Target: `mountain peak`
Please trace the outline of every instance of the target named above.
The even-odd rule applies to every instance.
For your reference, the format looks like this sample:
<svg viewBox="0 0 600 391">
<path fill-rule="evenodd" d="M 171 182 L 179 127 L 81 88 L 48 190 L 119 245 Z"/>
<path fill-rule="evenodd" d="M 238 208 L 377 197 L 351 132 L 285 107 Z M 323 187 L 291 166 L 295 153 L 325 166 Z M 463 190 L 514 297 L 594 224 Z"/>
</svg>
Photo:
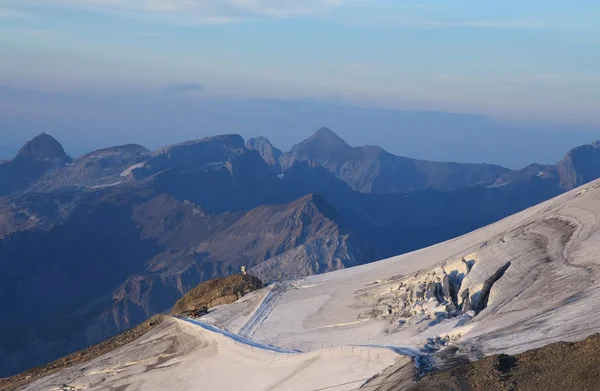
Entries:
<svg viewBox="0 0 600 391">
<path fill-rule="evenodd" d="M 334 132 L 327 128 L 320 128 L 312 136 L 301 143 L 293 147 L 292 151 L 293 155 L 304 156 L 311 158 L 331 158 L 329 157 L 341 158 L 345 156 L 353 150 L 349 145 Z"/>
<path fill-rule="evenodd" d="M 248 139 L 246 143 L 246 147 L 251 150 L 256 150 L 260 152 L 267 150 L 271 151 L 275 150 L 279 151 L 278 149 L 274 147 L 272 143 L 265 137 L 261 136 L 257 137 L 256 137 Z"/>
<path fill-rule="evenodd" d="M 70 159 L 61 144 L 53 137 L 45 133 L 40 134 L 28 142 L 22 147 L 17 155 L 17 158 L 26 158 L 40 160 L 66 159 Z"/>
<path fill-rule="evenodd" d="M 274 172 L 279 173 L 281 169 L 279 163 L 282 153 L 279 149 L 275 148 L 267 138 L 260 136 L 261 137 L 251 138 L 247 141 L 246 146 L 248 149 L 257 151 L 269 166 Z"/>
<path fill-rule="evenodd" d="M 254 145 L 263 144 L 267 144 L 272 146 L 272 144 L 269 139 L 263 136 L 259 136 L 257 137 L 253 137 L 249 139 L 248 138 L 247 145 Z"/>
<path fill-rule="evenodd" d="M 323 128 L 318 129 L 311 138 L 316 139 L 330 143 L 335 143 L 342 144 L 349 147 L 349 145 L 340 137 L 334 132 L 330 129 L 325 127 L 321 127 Z"/>
</svg>

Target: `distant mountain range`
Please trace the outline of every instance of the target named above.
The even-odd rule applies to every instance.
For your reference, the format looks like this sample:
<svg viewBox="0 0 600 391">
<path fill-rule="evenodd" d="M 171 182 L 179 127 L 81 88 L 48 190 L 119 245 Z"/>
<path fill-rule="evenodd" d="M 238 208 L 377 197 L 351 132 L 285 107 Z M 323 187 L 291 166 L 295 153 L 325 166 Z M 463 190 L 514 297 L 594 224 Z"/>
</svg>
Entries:
<svg viewBox="0 0 600 391">
<path fill-rule="evenodd" d="M 243 265 L 266 282 L 297 277 L 354 266 L 430 245 L 469 232 L 592 180 L 600 177 L 600 143 L 595 143 L 572 150 L 555 166 L 533 165 L 515 172 L 495 165 L 428 162 L 395 156 L 376 146 L 352 148 L 329 129 L 320 129 L 311 137 L 284 153 L 273 146 L 265 137 L 244 141 L 239 135 L 223 135 L 178 144 L 152 152 L 139 145 L 124 145 L 97 151 L 73 160 L 67 155 L 58 141 L 44 133 L 26 144 L 14 159 L 0 164 L 0 302 L 9 321 L 0 323 L 0 376 L 13 374 L 106 339 L 168 308 L 201 281 L 238 272 Z"/>
<path fill-rule="evenodd" d="M 368 146 L 353 148 L 329 129 L 321 128 L 313 136 L 292 148 L 290 152 L 283 153 L 272 146 L 266 138 L 248 140 L 247 147 L 258 151 L 270 167 L 279 172 L 284 172 L 298 162 L 307 162 L 327 169 L 353 189 L 365 193 L 388 193 L 430 188 L 442 190 L 450 190 L 470 185 L 490 183 L 510 170 L 499 166 L 482 164 L 440 163 L 395 156 L 376 146 Z"/>
</svg>

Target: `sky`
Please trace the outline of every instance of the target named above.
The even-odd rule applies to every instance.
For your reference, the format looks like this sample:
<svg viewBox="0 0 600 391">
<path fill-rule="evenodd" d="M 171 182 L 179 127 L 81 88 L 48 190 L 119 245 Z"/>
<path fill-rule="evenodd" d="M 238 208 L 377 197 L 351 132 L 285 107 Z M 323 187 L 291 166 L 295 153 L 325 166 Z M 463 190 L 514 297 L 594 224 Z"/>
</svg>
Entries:
<svg viewBox="0 0 600 391">
<path fill-rule="evenodd" d="M 495 137 L 526 132 L 532 140 L 548 131 L 549 150 L 600 137 L 600 18 L 599 1 L 507 0 L 500 2 L 465 0 L 367 0 L 0 0 L 0 92 L 0 131 L 13 136 L 0 142 L 0 147 L 19 142 L 43 125 L 64 136 L 74 149 L 133 138 L 145 124 L 165 123 L 163 128 L 155 126 L 145 142 L 152 145 L 191 136 L 202 136 L 217 132 L 264 132 L 279 140 L 284 148 L 321 126 L 347 126 L 356 130 L 336 129 L 357 142 L 365 141 L 360 132 L 373 135 L 372 144 L 380 142 L 399 153 L 406 152 L 419 157 L 460 160 L 464 153 L 449 154 L 441 146 L 407 149 L 397 143 L 421 142 L 415 124 L 398 114 L 391 120 L 385 111 L 481 115 L 503 126 L 493 126 Z M 269 121 L 269 117 L 282 115 L 278 101 L 296 107 L 289 115 L 289 123 L 306 122 L 306 128 L 284 136 L 280 120 Z M 309 102 L 319 113 L 330 108 L 329 123 L 305 120 L 302 107 Z M 458 122 L 437 122 L 437 131 L 456 132 L 455 140 L 468 144 Z M 357 123 L 345 124 L 346 110 L 367 110 Z M 518 164 L 510 159 L 516 150 L 508 150 L 494 162 Z M 194 121 L 193 99 L 205 117 Z M 551 161 L 558 155 L 554 151 L 538 158 Z M 206 127 L 193 133 L 177 126 L 186 127 Z M 253 112 L 252 122 L 244 122 L 246 112 Z M 393 137 L 384 137 L 392 128 L 397 130 Z M 97 141 L 85 143 L 84 136 Z M 513 132 L 502 133 L 507 125 Z M 228 115 L 227 107 L 236 106 Z"/>
</svg>

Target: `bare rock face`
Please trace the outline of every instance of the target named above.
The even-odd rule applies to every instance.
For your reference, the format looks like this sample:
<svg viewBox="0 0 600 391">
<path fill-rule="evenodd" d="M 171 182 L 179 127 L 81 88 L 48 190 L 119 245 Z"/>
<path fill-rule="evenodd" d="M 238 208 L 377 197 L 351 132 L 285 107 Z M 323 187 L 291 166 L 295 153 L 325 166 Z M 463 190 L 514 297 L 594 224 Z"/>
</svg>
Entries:
<svg viewBox="0 0 600 391">
<path fill-rule="evenodd" d="M 62 167 L 71 162 L 72 159 L 67 155 L 59 142 L 49 135 L 43 133 L 27 143 L 21 149 L 16 157 L 12 160 L 6 162 L 0 163 L 0 196 L 8 195 L 16 192 L 23 191 L 40 179 L 44 174 L 54 169 Z"/>
<path fill-rule="evenodd" d="M 274 173 L 279 174 L 281 171 L 281 167 L 280 162 L 282 155 L 282 151 L 274 147 L 267 138 L 263 137 L 258 137 L 256 138 L 252 138 L 247 141 L 246 146 L 248 149 L 257 151 L 268 165 Z"/>
<path fill-rule="evenodd" d="M 51 136 L 45 133 L 43 133 L 26 143 L 21 149 L 17 155 L 16 159 L 52 160 L 58 160 L 69 161 L 71 160 L 65 152 L 61 144 Z"/>
<path fill-rule="evenodd" d="M 592 144 L 581 146 L 570 151 L 561 162 L 556 165 L 553 172 L 558 178 L 561 188 L 566 191 L 573 189 L 597 178 L 600 174 L 600 141 L 597 141 Z"/>
<path fill-rule="evenodd" d="M 566 389 L 581 390 L 593 390 L 598 388 L 598 380 L 600 376 L 600 335 L 596 334 L 582 341 L 574 343 L 559 342 L 535 349 L 516 355 L 500 355 L 490 356 L 474 362 L 468 360 L 451 366 L 451 368 L 436 372 L 419 379 L 417 383 L 402 389 L 413 391 L 446 390 L 450 391 L 467 390 L 508 390 L 515 389 L 525 391 L 562 391 Z M 389 382 L 376 390 L 383 391 L 399 390 L 398 385 Z"/>
<path fill-rule="evenodd" d="M 249 275 L 236 274 L 227 277 L 215 279 L 203 282 L 189 292 L 174 304 L 171 313 L 177 315 L 185 315 L 196 310 L 206 307 L 210 308 L 219 305 L 226 304 L 230 304 L 238 300 L 247 294 L 263 287 L 262 281 L 256 277 Z"/>
</svg>

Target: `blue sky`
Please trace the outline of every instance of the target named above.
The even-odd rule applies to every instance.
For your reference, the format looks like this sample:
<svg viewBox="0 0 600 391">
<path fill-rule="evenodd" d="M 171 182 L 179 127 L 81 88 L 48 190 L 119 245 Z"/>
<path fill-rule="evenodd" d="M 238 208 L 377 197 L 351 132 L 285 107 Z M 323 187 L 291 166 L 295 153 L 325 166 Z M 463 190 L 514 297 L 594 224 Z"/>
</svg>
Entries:
<svg viewBox="0 0 600 391">
<path fill-rule="evenodd" d="M 500 116 L 577 118 L 581 120 L 598 120 L 600 99 L 600 4 L 596 1 L 483 1 L 271 0 L 0 0 L 0 48 L 4 54 L 0 69 L 0 83 L 48 88 L 153 88 L 170 82 L 193 82 L 203 84 L 206 93 L 277 98 L 334 97 L 359 104 L 368 104 L 393 108 L 468 111 Z"/>
<path fill-rule="evenodd" d="M 0 0 L 0 85 L 43 92 L 89 94 L 186 93 L 205 99 L 236 99 L 247 98 L 305 100 L 373 109 L 442 111 L 481 114 L 501 120 L 597 129 L 600 125 L 600 9 L 599 1 L 507 0 L 501 2 L 466 0 L 397 1 L 381 0 Z M 15 104 L 0 110 L 0 116 L 28 110 Z M 38 101 L 37 110 L 47 110 Z"/>
</svg>

